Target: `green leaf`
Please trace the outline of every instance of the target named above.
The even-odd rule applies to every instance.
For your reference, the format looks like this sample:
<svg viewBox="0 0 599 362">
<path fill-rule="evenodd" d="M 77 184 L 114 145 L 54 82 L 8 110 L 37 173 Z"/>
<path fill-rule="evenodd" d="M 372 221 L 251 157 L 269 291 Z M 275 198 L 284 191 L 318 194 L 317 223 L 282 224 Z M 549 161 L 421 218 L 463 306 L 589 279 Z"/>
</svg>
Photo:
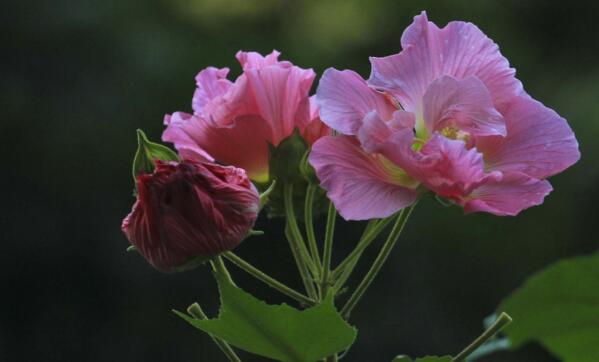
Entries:
<svg viewBox="0 0 599 362">
<path fill-rule="evenodd" d="M 524 285 L 502 302 L 498 309 L 507 311 L 513 318 L 515 322 L 503 331 L 510 339 L 514 348 L 532 340 L 538 341 L 550 351 L 565 361 L 586 362 L 594 362 L 598 360 L 599 352 L 599 252 L 591 256 L 578 257 L 560 261 L 537 273 L 527 280 Z"/>
<path fill-rule="evenodd" d="M 453 357 L 449 356 L 444 356 L 440 357 L 434 356 L 429 356 L 418 358 L 414 361 L 409 356 L 403 355 L 398 355 L 391 361 L 394 362 L 451 362 Z"/>
<path fill-rule="evenodd" d="M 300 311 L 285 304 L 279 305 L 269 305 L 219 277 L 219 287 L 221 295 L 221 305 L 218 318 L 209 320 L 199 320 L 177 311 L 173 311 L 195 327 L 211 335 L 222 339 L 234 346 L 246 351 L 284 362 L 313 362 L 346 349 L 352 344 L 358 331 L 343 320 L 335 308 L 333 302 L 333 293 L 330 293 L 322 303 L 306 310 Z"/>
<path fill-rule="evenodd" d="M 142 130 L 138 129 L 137 132 L 138 147 L 133 161 L 132 174 L 135 181 L 138 174 L 143 173 L 153 173 L 155 160 L 170 161 L 178 161 L 179 159 L 176 153 L 167 147 L 157 143 L 150 142 Z"/>
</svg>

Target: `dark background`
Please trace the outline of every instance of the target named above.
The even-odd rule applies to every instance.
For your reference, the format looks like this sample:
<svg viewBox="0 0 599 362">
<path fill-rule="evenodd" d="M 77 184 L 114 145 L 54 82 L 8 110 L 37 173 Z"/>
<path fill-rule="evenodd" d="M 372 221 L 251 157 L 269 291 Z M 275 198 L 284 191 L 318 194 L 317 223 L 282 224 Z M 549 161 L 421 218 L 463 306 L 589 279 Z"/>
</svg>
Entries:
<svg viewBox="0 0 599 362">
<path fill-rule="evenodd" d="M 368 55 L 386 55 L 399 52 L 401 32 L 423 8 L 439 26 L 455 19 L 473 21 L 498 43 L 517 71 L 528 92 L 568 119 L 580 142 L 582 158 L 575 166 L 551 180 L 555 190 L 542 205 L 513 218 L 479 214 L 464 216 L 459 208 L 445 208 L 429 199 L 418 207 L 389 263 L 350 319 L 359 329 L 359 337 L 346 361 L 390 361 L 394 355 L 455 354 L 482 331 L 482 319 L 530 274 L 559 258 L 592 252 L 598 245 L 599 151 L 599 62 L 598 2 L 496 1 L 380 1 L 175 0 L 169 1 L 77 0 L 4 2 L 0 13 L 1 45 L 0 90 L 3 163 L 0 272 L 0 361 L 225 361 L 210 339 L 170 313 L 198 300 L 212 316 L 217 312 L 218 293 L 207 267 L 182 274 L 164 275 L 152 269 L 139 255 L 124 252 L 128 244 L 119 228 L 133 201 L 130 165 L 135 146 L 135 128 L 143 128 L 154 141 L 160 138 L 163 114 L 178 110 L 189 111 L 195 74 L 205 66 L 230 66 L 234 75 L 240 74 L 234 55 L 239 49 L 269 52 L 276 48 L 297 65 L 314 68 L 319 74 L 329 66 L 355 69 L 365 76 L 369 73 Z M 282 234 L 282 223 L 259 221 L 267 235 L 246 240 L 237 253 L 299 289 L 300 284 Z M 550 356 L 534 344 L 514 354 L 498 354 L 483 361 L 552 361 Z M 363 225 L 354 223 L 338 228 L 335 261 L 351 247 Z M 240 286 L 271 302 L 286 301 L 231 267 Z M 246 361 L 263 360 L 243 354 Z"/>
</svg>

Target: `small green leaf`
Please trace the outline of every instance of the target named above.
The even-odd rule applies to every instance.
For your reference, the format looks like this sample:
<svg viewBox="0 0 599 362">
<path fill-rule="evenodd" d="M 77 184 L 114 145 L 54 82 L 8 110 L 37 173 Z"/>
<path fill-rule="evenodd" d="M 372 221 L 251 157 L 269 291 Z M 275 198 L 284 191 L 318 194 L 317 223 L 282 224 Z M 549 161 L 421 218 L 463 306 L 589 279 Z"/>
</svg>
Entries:
<svg viewBox="0 0 599 362">
<path fill-rule="evenodd" d="M 503 331 L 511 341 L 514 349 L 532 340 L 538 341 L 550 351 L 565 361 L 586 362 L 598 361 L 599 351 L 599 253 L 590 256 L 578 257 L 560 261 L 537 273 L 527 280 L 524 285 L 502 302 L 498 309 L 507 311 L 517 321 Z"/>
<path fill-rule="evenodd" d="M 151 173 L 154 169 L 154 164 L 155 160 L 170 161 L 178 161 L 179 159 L 176 153 L 167 147 L 157 143 L 150 142 L 142 130 L 138 129 L 137 132 L 138 147 L 133 162 L 132 172 L 134 181 L 140 173 Z"/>
<path fill-rule="evenodd" d="M 276 147 L 270 146 L 270 161 L 269 165 L 270 179 L 276 179 L 285 182 L 291 182 L 304 181 L 300 171 L 300 166 L 303 157 L 309 146 L 300 134 L 298 129 L 296 127 L 292 134 L 280 142 Z"/>
<path fill-rule="evenodd" d="M 269 305 L 224 280 L 219 278 L 219 287 L 221 295 L 221 305 L 218 318 L 209 320 L 198 320 L 175 310 L 174 312 L 195 327 L 211 335 L 222 339 L 234 346 L 252 353 L 284 362 L 313 362 L 346 349 L 354 342 L 357 330 L 345 322 L 334 307 L 332 293 L 319 305 L 300 311 L 285 304 L 279 305 Z"/>
</svg>

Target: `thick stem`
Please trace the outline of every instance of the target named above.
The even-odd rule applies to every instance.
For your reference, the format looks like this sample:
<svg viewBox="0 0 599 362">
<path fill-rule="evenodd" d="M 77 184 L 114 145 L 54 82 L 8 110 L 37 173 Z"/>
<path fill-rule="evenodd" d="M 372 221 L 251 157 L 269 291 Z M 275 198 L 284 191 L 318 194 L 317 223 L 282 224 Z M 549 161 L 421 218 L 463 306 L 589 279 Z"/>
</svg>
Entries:
<svg viewBox="0 0 599 362">
<path fill-rule="evenodd" d="M 311 183 L 307 186 L 305 202 L 304 214 L 306 233 L 312 258 L 317 267 L 318 272 L 321 272 L 321 262 L 314 230 L 313 221 L 313 208 L 314 196 L 318 186 Z"/>
<path fill-rule="evenodd" d="M 323 263 L 321 283 L 322 293 L 323 297 L 325 297 L 327 293 L 330 283 L 329 277 L 331 272 L 331 263 L 333 242 L 334 236 L 334 232 L 336 217 L 337 213 L 335 207 L 330 201 L 328 211 L 325 238 L 323 254 Z"/>
<path fill-rule="evenodd" d="M 304 305 L 311 306 L 315 304 L 314 300 L 302 294 L 280 282 L 258 269 L 232 252 L 224 252 L 222 255 L 238 267 L 274 289 L 294 299 Z"/>
<path fill-rule="evenodd" d="M 463 361 L 471 354 L 502 329 L 506 326 L 512 322 L 512 318 L 506 313 L 502 312 L 498 318 L 489 328 L 462 351 L 455 357 L 453 359 L 454 362 L 459 362 Z"/>
<path fill-rule="evenodd" d="M 364 294 L 375 278 L 388 258 L 400 235 L 410 215 L 416 204 L 402 210 L 399 215 L 395 224 L 377 257 L 368 272 L 344 306 L 341 311 L 341 315 L 348 319 L 352 310 L 356 305 Z"/>
<path fill-rule="evenodd" d="M 223 340 L 210 334 L 209 334 L 214 342 L 225 355 L 230 362 L 241 362 L 241 360 L 226 341 Z M 188 307 L 187 311 L 190 315 L 196 319 L 203 320 L 208 319 L 206 315 L 198 303 L 195 303 Z"/>
</svg>

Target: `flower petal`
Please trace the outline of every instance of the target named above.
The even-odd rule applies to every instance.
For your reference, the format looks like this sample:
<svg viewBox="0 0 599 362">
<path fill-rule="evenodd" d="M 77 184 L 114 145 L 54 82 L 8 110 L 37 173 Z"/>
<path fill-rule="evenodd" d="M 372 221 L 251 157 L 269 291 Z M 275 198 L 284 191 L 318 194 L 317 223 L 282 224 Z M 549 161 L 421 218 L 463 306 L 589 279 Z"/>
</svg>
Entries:
<svg viewBox="0 0 599 362">
<path fill-rule="evenodd" d="M 303 129 L 310 120 L 310 107 L 308 94 L 315 77 L 314 71 L 300 68 L 295 66 L 286 68 L 275 66 L 268 66 L 261 69 L 245 69 L 244 75 L 247 79 L 248 94 L 246 93 L 246 102 L 250 102 L 247 113 L 258 115 L 270 125 L 273 137 L 272 142 L 276 145 L 283 139 L 290 135 L 295 127 Z"/>
<path fill-rule="evenodd" d="M 422 98 L 430 82 L 443 75 L 449 75 L 461 80 L 473 74 L 486 85 L 496 107 L 505 103 L 514 96 L 523 93 L 522 84 L 514 77 L 515 71 L 501 54 L 497 45 L 473 24 L 459 21 L 450 22 L 447 26 L 441 29 L 427 19 L 426 13 L 422 12 L 406 30 L 401 40 L 403 50 L 398 54 L 379 58 L 371 57 L 372 71 L 368 83 L 376 88 L 387 91 L 394 95 L 406 110 L 422 115 Z"/>
<path fill-rule="evenodd" d="M 315 143 L 309 156 L 309 160 L 328 195 L 343 218 L 347 220 L 362 220 L 386 217 L 411 204 L 416 200 L 417 195 L 416 191 L 397 185 L 380 160 L 364 152 L 359 143 L 354 137 L 342 136 L 333 137 L 328 135 Z"/>
<path fill-rule="evenodd" d="M 292 65 L 289 61 L 279 61 L 278 58 L 281 53 L 274 49 L 269 55 L 263 56 L 256 52 L 247 52 L 241 51 L 237 52 L 236 57 L 239 62 L 244 70 L 247 68 L 255 68 L 259 69 L 271 65 L 277 65 L 285 67 L 288 67 Z"/>
<path fill-rule="evenodd" d="M 468 201 L 463 202 L 465 213 L 478 212 L 487 212 L 501 216 L 514 216 L 524 209 L 541 204 L 545 196 L 551 192 L 552 188 L 548 181 L 533 178 L 521 173 L 512 173 L 499 177 L 491 177 L 487 182 L 475 189 L 470 196 Z"/>
<path fill-rule="evenodd" d="M 192 100 L 192 107 L 194 111 L 194 114 L 199 115 L 203 114 L 204 107 L 215 98 L 223 96 L 231 86 L 233 83 L 226 78 L 229 71 L 228 67 L 219 69 L 213 67 L 209 67 L 199 72 L 195 79 L 196 81 L 197 87 Z"/>
<path fill-rule="evenodd" d="M 429 132 L 438 131 L 449 126 L 454 126 L 473 135 L 485 136 L 492 135 L 506 136 L 505 121 L 500 113 L 495 109 L 490 95 L 485 86 L 478 78 L 471 76 L 458 80 L 450 76 L 442 76 L 431 83 L 424 95 L 424 121 Z"/>
<path fill-rule="evenodd" d="M 361 125 L 362 120 L 370 111 L 377 111 L 384 120 L 391 118 L 391 115 L 396 108 L 380 93 L 368 87 L 364 79 L 358 74 L 350 70 L 339 71 L 333 68 L 329 68 L 325 72 L 320 80 L 317 92 L 317 101 L 320 107 L 320 114 L 323 121 L 330 127 L 344 134 L 352 135 L 356 134 Z"/>
<path fill-rule="evenodd" d="M 507 125 L 507 137 L 482 137 L 476 140 L 476 147 L 483 153 L 488 169 L 506 172 L 521 172 L 536 178 L 546 178 L 562 171 L 578 161 L 580 154 L 577 141 L 568 123 L 555 112 L 541 103 L 528 97 L 518 97 L 513 99 L 509 107 L 504 113 Z"/>
<path fill-rule="evenodd" d="M 162 136 L 163 141 L 174 143 L 178 150 L 194 151 L 212 157 L 222 163 L 245 169 L 251 179 L 259 182 L 268 180 L 269 151 L 268 142 L 272 143 L 272 132 L 268 123 L 256 116 L 245 116 L 237 118 L 231 127 L 221 127 L 196 116 L 187 115 L 179 112 L 172 115 L 167 127 Z"/>
</svg>

